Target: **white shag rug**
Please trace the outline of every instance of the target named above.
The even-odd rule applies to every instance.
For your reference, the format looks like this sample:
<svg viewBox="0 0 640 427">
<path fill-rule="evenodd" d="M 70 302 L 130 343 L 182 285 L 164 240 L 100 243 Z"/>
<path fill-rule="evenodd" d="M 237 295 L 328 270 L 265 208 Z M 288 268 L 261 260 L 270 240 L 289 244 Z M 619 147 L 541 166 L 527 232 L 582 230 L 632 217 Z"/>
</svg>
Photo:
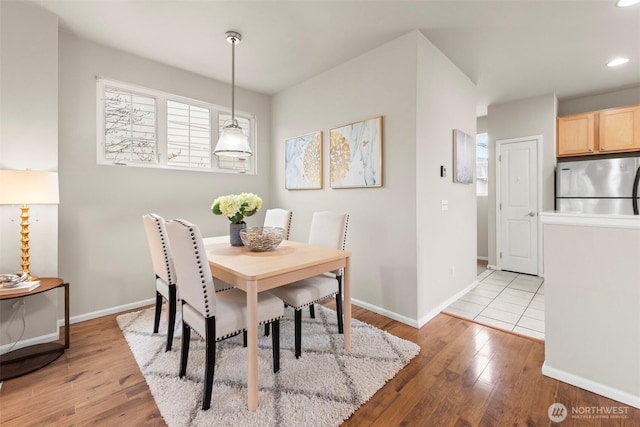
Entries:
<svg viewBox="0 0 640 427">
<path fill-rule="evenodd" d="M 204 372 L 204 342 L 193 332 L 186 377 L 178 378 L 181 338 L 181 318 L 178 310 L 173 346 L 171 352 L 165 352 L 166 336 L 166 316 L 164 312 L 158 334 L 152 334 L 154 312 L 153 308 L 118 316 L 117 320 L 165 421 L 170 427 L 185 426 L 338 426 L 352 414 L 414 357 L 419 353 L 420 347 L 416 344 L 399 338 L 356 319 L 352 319 L 352 349 L 348 351 L 343 348 L 343 335 L 338 334 L 336 312 L 316 304 L 316 319 L 310 319 L 308 310 L 303 310 L 302 355 L 298 360 L 294 357 L 293 328 L 293 310 L 285 308 L 285 317 L 281 320 L 280 343 L 280 371 L 274 374 L 272 368 L 271 336 L 263 336 L 263 327 L 259 327 L 259 406 L 256 412 L 247 411 L 246 375 L 247 369 L 247 349 L 243 347 L 241 335 L 217 343 L 215 370 L 211 406 L 207 411 L 201 410 Z"/>
</svg>

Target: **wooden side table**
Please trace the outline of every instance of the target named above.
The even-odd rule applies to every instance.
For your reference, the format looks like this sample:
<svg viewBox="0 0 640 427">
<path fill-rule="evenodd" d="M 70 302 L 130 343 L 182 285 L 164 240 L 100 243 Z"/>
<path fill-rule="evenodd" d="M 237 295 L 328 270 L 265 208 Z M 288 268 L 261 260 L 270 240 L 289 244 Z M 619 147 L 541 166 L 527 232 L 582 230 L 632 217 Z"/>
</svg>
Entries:
<svg viewBox="0 0 640 427">
<path fill-rule="evenodd" d="M 0 293 L 0 300 L 7 300 L 25 297 L 45 292 L 62 287 L 64 287 L 65 313 L 64 334 L 64 344 L 56 342 L 37 344 L 25 347 L 0 355 L 0 381 L 17 377 L 44 367 L 55 360 L 63 354 L 65 350 L 69 348 L 70 343 L 69 316 L 69 284 L 58 278 L 40 278 L 40 285 L 31 291 L 4 295 Z"/>
</svg>

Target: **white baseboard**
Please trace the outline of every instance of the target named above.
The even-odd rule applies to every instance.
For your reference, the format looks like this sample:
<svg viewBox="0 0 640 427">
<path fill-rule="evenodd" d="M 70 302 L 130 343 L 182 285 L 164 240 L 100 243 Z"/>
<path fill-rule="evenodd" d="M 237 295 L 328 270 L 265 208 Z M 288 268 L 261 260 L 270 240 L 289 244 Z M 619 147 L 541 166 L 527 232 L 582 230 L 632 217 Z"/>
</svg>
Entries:
<svg viewBox="0 0 640 427">
<path fill-rule="evenodd" d="M 486 261 L 488 261 L 488 257 L 481 256 L 477 256 L 477 260 Z"/>
<path fill-rule="evenodd" d="M 56 333 L 52 333 L 48 334 L 26 339 L 18 342 L 12 350 L 16 350 L 25 347 L 33 345 L 46 343 L 58 340 L 60 335 Z M 0 346 L 0 354 L 3 354 L 9 351 L 9 350 L 14 343 L 11 343 Z"/>
<path fill-rule="evenodd" d="M 616 389 L 611 387 L 558 369 L 551 367 L 544 362 L 542 366 L 542 374 L 566 383 L 592 392 L 600 395 L 634 407 L 640 409 L 640 395 L 636 395 Z"/>
<path fill-rule="evenodd" d="M 392 319 L 408 325 L 414 327 L 419 328 L 418 323 L 413 319 L 403 316 L 391 311 L 370 304 L 362 301 L 357 300 L 352 298 L 352 304 Z"/>
<path fill-rule="evenodd" d="M 451 297 L 440 304 L 434 309 L 429 312 L 418 321 L 418 328 L 421 328 L 423 326 L 436 316 L 443 310 L 464 295 L 479 284 L 477 280 L 475 281 Z"/>
<path fill-rule="evenodd" d="M 155 303 L 155 298 L 149 299 L 97 311 L 70 317 L 70 323 L 72 324 L 97 318 L 142 307 L 151 305 Z M 60 339 L 60 334 L 57 332 L 30 338 L 18 342 L 12 350 L 16 350 L 28 346 L 56 341 Z M 0 346 L 0 355 L 8 351 L 13 343 Z M 64 319 L 58 319 L 56 331 L 59 331 L 60 327 L 64 325 Z"/>
<path fill-rule="evenodd" d="M 417 321 L 388 310 L 352 298 L 352 304 L 358 306 L 408 325 L 419 329 L 440 313 L 445 308 L 457 300 L 476 286 L 478 285 L 478 281 L 476 279 L 475 281 L 439 305 Z"/>
<path fill-rule="evenodd" d="M 142 307 L 151 305 L 155 303 L 155 297 L 150 299 L 144 300 L 119 306 L 109 308 L 75 316 L 70 316 L 70 323 L 72 324 L 97 318 Z M 64 325 L 64 319 L 58 319 L 58 327 Z"/>
</svg>

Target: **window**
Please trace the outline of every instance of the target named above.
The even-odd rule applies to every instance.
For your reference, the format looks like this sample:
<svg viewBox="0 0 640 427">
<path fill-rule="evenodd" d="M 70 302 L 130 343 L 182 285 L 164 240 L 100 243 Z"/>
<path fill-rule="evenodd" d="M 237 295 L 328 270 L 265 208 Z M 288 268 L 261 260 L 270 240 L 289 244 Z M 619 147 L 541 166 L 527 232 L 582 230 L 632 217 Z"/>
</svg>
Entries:
<svg viewBox="0 0 640 427">
<path fill-rule="evenodd" d="M 210 111 L 204 108 L 174 101 L 167 101 L 167 139 L 168 165 L 188 168 L 192 167 L 199 168 L 211 168 L 211 140 Z"/>
<path fill-rule="evenodd" d="M 156 98 L 139 95 L 135 93 L 107 87 L 104 92 L 104 158 L 115 163 L 127 162 L 146 163 L 155 162 L 157 157 L 156 128 Z"/>
<path fill-rule="evenodd" d="M 98 122 L 97 128 L 98 164 L 223 172 L 232 173 L 254 173 L 256 152 L 255 147 L 255 116 L 236 111 L 236 120 L 247 136 L 254 155 L 250 158 L 242 159 L 223 156 L 215 156 L 211 153 L 225 123 L 232 118 L 229 108 L 149 89 L 98 78 L 97 87 L 97 100 Z"/>
<path fill-rule="evenodd" d="M 476 134 L 476 173 L 477 195 L 488 195 L 488 133 Z"/>
</svg>

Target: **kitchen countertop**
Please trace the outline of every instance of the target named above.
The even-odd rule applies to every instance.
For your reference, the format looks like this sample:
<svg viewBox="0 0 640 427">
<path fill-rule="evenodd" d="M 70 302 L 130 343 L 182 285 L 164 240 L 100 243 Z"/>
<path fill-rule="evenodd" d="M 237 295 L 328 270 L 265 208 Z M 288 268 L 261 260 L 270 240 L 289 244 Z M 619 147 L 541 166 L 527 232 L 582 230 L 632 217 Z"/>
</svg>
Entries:
<svg viewBox="0 0 640 427">
<path fill-rule="evenodd" d="M 589 214 L 574 212 L 546 211 L 540 214 L 540 220 L 542 224 L 569 225 L 583 226 L 640 229 L 640 215 L 624 215 L 602 214 Z"/>
</svg>

